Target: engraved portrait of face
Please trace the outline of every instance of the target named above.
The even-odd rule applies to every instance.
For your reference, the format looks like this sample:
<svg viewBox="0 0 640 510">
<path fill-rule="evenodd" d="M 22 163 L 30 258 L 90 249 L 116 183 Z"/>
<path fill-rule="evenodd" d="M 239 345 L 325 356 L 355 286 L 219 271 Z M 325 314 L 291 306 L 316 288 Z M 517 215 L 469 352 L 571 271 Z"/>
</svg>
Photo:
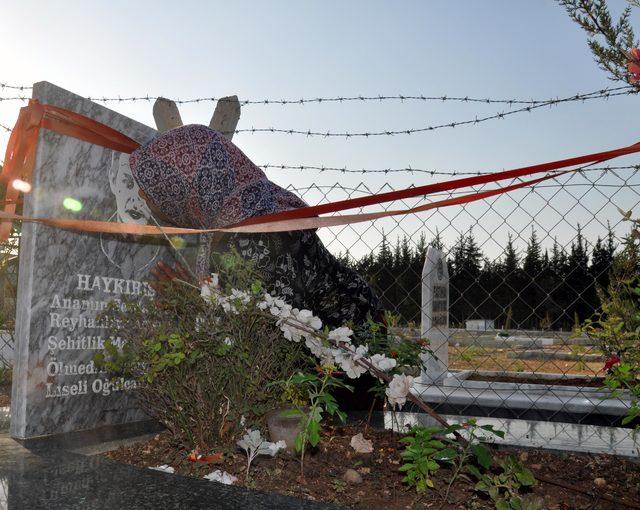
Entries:
<svg viewBox="0 0 640 510">
<path fill-rule="evenodd" d="M 133 177 L 129 163 L 129 154 L 114 152 L 108 172 L 110 188 L 115 198 L 116 206 L 116 211 L 110 216 L 109 221 L 145 225 L 150 222 L 152 215 L 145 201 L 138 194 L 139 188 Z M 137 236 L 133 235 L 116 236 L 100 234 L 100 248 L 109 263 L 119 269 L 124 278 L 136 278 L 145 273 L 158 257 L 161 249 L 161 245 L 143 243 Z"/>
<path fill-rule="evenodd" d="M 147 224 L 150 217 L 151 213 L 147 205 L 139 195 L 139 188 L 133 177 L 129 164 L 129 154 L 113 152 L 112 161 L 109 171 L 109 179 L 111 190 L 116 199 L 117 211 L 117 221 L 127 223 Z"/>
</svg>

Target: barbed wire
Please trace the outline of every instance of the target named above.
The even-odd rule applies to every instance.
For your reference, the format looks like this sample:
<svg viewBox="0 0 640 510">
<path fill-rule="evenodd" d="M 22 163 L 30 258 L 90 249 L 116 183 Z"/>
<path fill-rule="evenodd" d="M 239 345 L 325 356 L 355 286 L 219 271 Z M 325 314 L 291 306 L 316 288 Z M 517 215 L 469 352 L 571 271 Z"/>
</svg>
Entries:
<svg viewBox="0 0 640 510">
<path fill-rule="evenodd" d="M 27 101 L 31 98 L 24 96 L 9 96 L 7 97 L 0 97 L 0 102 L 4 102 L 20 100 L 23 101 Z"/>
<path fill-rule="evenodd" d="M 300 105 L 312 103 L 336 103 L 353 102 L 418 101 L 459 102 L 472 103 L 518 105 L 541 105 L 560 100 L 560 98 L 532 99 L 527 100 L 515 98 L 507 99 L 501 98 L 437 95 L 382 95 L 367 95 L 324 97 L 292 99 L 246 99 L 238 101 L 242 105 Z M 156 96 L 147 95 L 124 97 L 88 96 L 86 99 L 97 102 L 125 102 L 154 101 L 165 96 Z M 632 86 L 627 85 L 618 87 L 601 89 L 587 93 L 579 93 L 564 99 L 578 101 L 593 96 L 625 90 L 637 90 Z M 182 100 L 166 98 L 178 104 L 224 101 L 233 101 L 227 97 L 215 97 L 201 97 Z M 24 96 L 13 96 L 11 97 L 0 97 L 0 101 L 29 100 Z M 22 90 L 32 89 L 32 87 L 4 85 L 0 83 L 1 88 L 10 88 Z"/>
<path fill-rule="evenodd" d="M 602 89 L 601 91 L 575 95 L 559 99 L 550 100 L 537 104 L 530 104 L 524 107 L 483 117 L 477 117 L 462 121 L 456 121 L 424 127 L 399 130 L 393 130 L 358 132 L 322 132 L 318 131 L 276 128 L 253 128 L 237 129 L 234 133 L 276 133 L 294 135 L 301 135 L 321 137 L 376 137 L 381 136 L 408 135 L 446 128 L 452 128 L 465 125 L 474 125 L 491 120 L 500 119 L 519 113 L 528 112 L 547 106 L 551 107 L 559 104 L 577 101 L 583 101 L 598 99 L 604 99 L 624 95 L 635 95 L 640 91 L 632 87 L 626 86 L 613 89 Z M 11 128 L 0 123 L 0 129 L 10 132 Z"/>
<path fill-rule="evenodd" d="M 21 90 L 31 90 L 33 86 L 27 86 L 10 84 L 8 83 L 0 82 L 0 90 L 4 89 Z"/>
<path fill-rule="evenodd" d="M 280 128 L 253 128 L 237 129 L 234 133 L 275 133 L 293 135 L 302 135 L 310 137 L 340 137 L 344 138 L 363 137 L 367 138 L 372 137 L 402 135 L 408 135 L 447 128 L 453 128 L 465 125 L 476 125 L 480 123 L 492 120 L 501 119 L 519 113 L 527 112 L 547 106 L 551 107 L 560 104 L 575 101 L 584 101 L 602 98 L 609 99 L 607 98 L 623 95 L 632 95 L 636 94 L 640 91 L 634 89 L 620 92 L 608 92 L 587 97 L 583 96 L 573 96 L 568 98 L 558 99 L 535 105 L 531 105 L 506 112 L 499 112 L 495 114 L 483 117 L 476 117 L 468 120 L 451 122 L 418 128 L 395 130 L 372 131 L 362 132 L 336 132 L 328 131 L 324 132 L 309 130 L 288 129 Z"/>
<path fill-rule="evenodd" d="M 533 99 L 527 100 L 520 99 L 484 98 L 465 96 L 431 95 L 379 95 L 340 96 L 292 99 L 247 99 L 239 100 L 240 106 L 251 105 L 302 105 L 311 103 L 322 104 L 352 102 L 419 101 L 426 102 L 432 101 L 445 102 L 457 102 L 516 105 L 521 104 L 535 105 L 548 102 L 553 99 L 537 100 Z M 112 97 L 92 98 L 99 102 L 146 101 L 155 100 L 163 96 L 146 96 L 142 97 Z M 202 97 L 183 100 L 177 99 L 171 99 L 177 104 L 223 101 L 235 101 L 226 97 Z M 586 96 L 624 90 L 636 89 L 629 85 L 612 88 L 608 88 L 582 94 Z"/>
<path fill-rule="evenodd" d="M 276 133 L 292 135 L 302 135 L 320 137 L 341 137 L 345 138 L 358 137 L 372 137 L 402 135 L 407 135 L 466 125 L 474 125 L 491 120 L 500 119 L 519 113 L 528 112 L 547 106 L 551 107 L 559 104 L 578 101 L 584 102 L 588 100 L 603 99 L 623 95 L 634 95 L 640 91 L 632 87 L 626 86 L 613 89 L 602 89 L 598 91 L 574 95 L 559 99 L 553 99 L 537 104 L 529 104 L 524 107 L 483 117 L 477 117 L 467 120 L 450 122 L 424 127 L 399 130 L 393 130 L 358 132 L 324 132 L 309 130 L 304 130 L 277 128 L 247 128 L 234 130 L 237 134 L 246 133 Z M 12 131 L 8 127 L 0 124 L 0 128 L 6 131 Z"/>
<path fill-rule="evenodd" d="M 284 165 L 265 164 L 257 166 L 265 170 L 272 169 L 307 171 L 330 172 L 337 172 L 345 174 L 349 173 L 354 174 L 380 173 L 384 174 L 403 173 L 421 173 L 434 176 L 438 175 L 447 176 L 470 176 L 485 175 L 495 173 L 492 171 L 456 171 L 432 170 L 408 167 L 404 168 L 370 169 L 349 169 L 345 167 L 311 166 L 313 165 Z M 640 164 L 636 165 L 618 166 L 604 166 L 580 169 L 580 172 L 604 171 L 602 172 L 629 169 L 640 170 Z"/>
</svg>

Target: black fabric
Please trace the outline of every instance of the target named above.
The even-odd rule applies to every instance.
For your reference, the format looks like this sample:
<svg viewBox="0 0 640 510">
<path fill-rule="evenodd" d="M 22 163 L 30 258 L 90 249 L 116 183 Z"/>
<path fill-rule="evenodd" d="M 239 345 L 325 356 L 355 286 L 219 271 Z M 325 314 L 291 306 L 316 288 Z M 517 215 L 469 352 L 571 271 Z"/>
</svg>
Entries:
<svg viewBox="0 0 640 510">
<path fill-rule="evenodd" d="M 261 277 L 268 291 L 283 298 L 294 307 L 310 310 L 330 327 L 338 327 L 350 322 L 357 325 L 365 322 L 369 313 L 376 321 L 382 316 L 379 300 L 365 280 L 353 270 L 342 265 L 326 248 L 313 230 L 263 234 L 227 234 L 212 245 L 214 252 L 236 251 L 246 260 L 252 260 L 255 269 Z"/>
</svg>

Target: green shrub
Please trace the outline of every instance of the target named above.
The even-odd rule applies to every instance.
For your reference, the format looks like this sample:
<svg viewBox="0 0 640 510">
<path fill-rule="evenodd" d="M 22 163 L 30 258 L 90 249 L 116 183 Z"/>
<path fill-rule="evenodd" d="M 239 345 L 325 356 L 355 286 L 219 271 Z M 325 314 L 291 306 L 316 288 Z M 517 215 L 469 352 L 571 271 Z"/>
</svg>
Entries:
<svg viewBox="0 0 640 510">
<path fill-rule="evenodd" d="M 496 506 L 496 510 L 520 510 L 524 508 L 539 508 L 533 500 L 523 498 L 519 492 L 524 488 L 530 488 L 536 484 L 536 480 L 531 471 L 524 467 L 515 456 L 511 455 L 498 460 L 500 471 L 498 474 L 483 472 L 471 466 L 470 471 L 478 480 L 475 489 L 481 492 L 487 493 Z"/>
<path fill-rule="evenodd" d="M 596 340 L 600 348 L 608 358 L 604 367 L 605 373 L 604 385 L 611 390 L 611 398 L 618 398 L 626 393 L 630 398 L 631 404 L 626 417 L 622 421 L 623 425 L 634 424 L 640 428 L 640 242 L 639 220 L 631 220 L 630 213 L 625 213 L 625 219 L 633 223 L 630 236 L 624 241 L 625 249 L 616 256 L 610 276 L 610 283 L 608 289 L 600 289 L 601 312 L 592 319 L 587 321 L 578 329 L 578 333 L 585 333 L 591 338 Z"/>
<path fill-rule="evenodd" d="M 221 443 L 231 446 L 247 426 L 260 426 L 264 414 L 279 405 L 281 390 L 269 382 L 285 379 L 299 370 L 307 369 L 311 361 L 304 345 L 286 340 L 272 318 L 265 316 L 254 306 L 244 306 L 239 299 L 236 303 L 239 313 L 225 313 L 221 307 L 203 301 L 198 289 L 175 280 L 164 285 L 153 301 L 144 305 L 129 303 L 124 306 L 110 306 L 104 317 L 113 324 L 113 334 L 128 340 L 119 350 L 114 343 L 107 342 L 105 352 L 97 354 L 94 361 L 114 377 L 126 376 L 140 382 L 136 397 L 147 414 L 161 422 L 184 448 L 205 450 Z M 219 260 L 220 279 L 224 288 L 252 288 L 251 299 L 256 299 L 262 292 L 259 282 L 250 284 L 251 272 L 235 257 L 224 257 Z"/>
</svg>

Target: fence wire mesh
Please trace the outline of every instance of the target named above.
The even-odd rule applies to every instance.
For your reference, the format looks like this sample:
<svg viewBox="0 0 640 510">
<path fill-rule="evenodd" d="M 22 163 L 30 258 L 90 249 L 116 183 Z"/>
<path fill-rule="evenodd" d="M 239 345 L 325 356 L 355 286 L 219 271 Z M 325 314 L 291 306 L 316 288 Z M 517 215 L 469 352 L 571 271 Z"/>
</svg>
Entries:
<svg viewBox="0 0 640 510">
<path fill-rule="evenodd" d="M 8 369 L 12 368 L 14 349 L 14 325 L 17 289 L 18 261 L 18 255 L 19 237 L 13 236 L 0 245 L 0 369 Z"/>
<path fill-rule="evenodd" d="M 574 334 L 575 327 L 601 310 L 599 289 L 606 289 L 612 267 L 632 226 L 623 220 L 620 210 L 636 210 L 640 202 L 640 172 L 633 168 L 623 171 L 581 171 L 535 187 L 472 204 L 433 210 L 425 214 L 396 217 L 320 231 L 324 243 L 346 263 L 355 268 L 374 287 L 386 310 L 393 314 L 394 325 L 409 337 L 420 337 L 422 272 L 427 246 L 432 245 L 446 253 L 449 276 L 449 369 L 453 375 L 442 384 L 427 387 L 423 396 L 439 412 L 455 420 L 463 416 L 481 416 L 533 443 L 555 447 L 627 453 L 637 448 L 632 429 L 620 426 L 629 403 L 627 396 L 604 398 L 601 392 L 603 367 L 607 357 L 601 344 L 583 334 Z M 364 182 L 353 186 L 313 184 L 302 188 L 291 188 L 311 205 L 394 190 L 391 181 L 374 188 Z M 425 199 L 421 198 L 384 204 L 383 209 L 407 208 Z M 532 428 L 531 422 L 547 422 L 545 427 Z M 453 195 L 428 196 L 433 201 Z"/>
<path fill-rule="evenodd" d="M 602 347 L 584 335 L 573 335 L 574 327 L 597 312 L 601 305 L 598 290 L 607 286 L 612 265 L 630 229 L 618 210 L 636 210 L 640 202 L 640 170 L 636 167 L 598 167 L 562 176 L 543 184 L 469 204 L 322 230 L 318 233 L 328 248 L 367 279 L 393 318 L 394 325 L 409 337 L 420 337 L 422 272 L 427 246 L 434 245 L 445 252 L 450 278 L 448 369 L 465 377 L 451 379 L 449 385 L 431 386 L 427 397 L 436 410 L 448 416 L 483 416 L 487 419 L 540 420 L 554 425 L 539 434 L 540 443 L 571 441 L 577 450 L 590 441 L 599 441 L 607 451 L 616 452 L 632 438 L 632 429 L 620 427 L 625 398 L 603 399 L 598 392 L 606 357 Z M 396 180 L 395 175 L 472 175 L 480 172 L 448 172 L 410 168 L 363 170 L 318 166 L 266 164 L 270 174 L 296 169 L 317 176 L 318 182 L 302 187 L 288 187 L 312 205 L 386 192 L 405 186 L 405 179 Z M 17 240 L 2 249 L 1 311 L 4 331 L 12 331 L 17 275 Z M 380 210 L 407 208 L 457 195 L 448 193 L 382 204 Z M 10 367 L 14 336 L 0 332 L 0 366 Z M 379 185 L 377 179 L 354 182 L 358 173 L 387 175 L 388 181 Z M 502 427 L 513 427 L 514 434 L 533 435 L 531 427 L 505 422 Z M 504 112 L 481 119 L 441 124 L 442 128 L 504 117 Z M 11 128 L 0 124 L 0 145 L 5 145 Z M 583 95 L 608 98 L 611 91 L 604 90 Z M 340 172 L 339 181 L 329 185 L 329 172 Z M 580 94 L 551 103 L 584 100 Z M 115 101 L 145 100 L 149 98 L 102 98 Z M 308 131 L 286 130 L 282 133 L 309 135 Z M 528 112 L 531 105 L 508 112 Z M 601 426 L 612 427 L 605 438 Z M 636 93 L 623 87 L 619 94 Z M 434 126 L 401 132 L 431 130 Z M 476 186 L 473 191 L 482 191 L 489 186 Z M 591 428 L 574 429 L 575 424 Z M 444 98 L 465 101 L 469 98 Z"/>
</svg>

